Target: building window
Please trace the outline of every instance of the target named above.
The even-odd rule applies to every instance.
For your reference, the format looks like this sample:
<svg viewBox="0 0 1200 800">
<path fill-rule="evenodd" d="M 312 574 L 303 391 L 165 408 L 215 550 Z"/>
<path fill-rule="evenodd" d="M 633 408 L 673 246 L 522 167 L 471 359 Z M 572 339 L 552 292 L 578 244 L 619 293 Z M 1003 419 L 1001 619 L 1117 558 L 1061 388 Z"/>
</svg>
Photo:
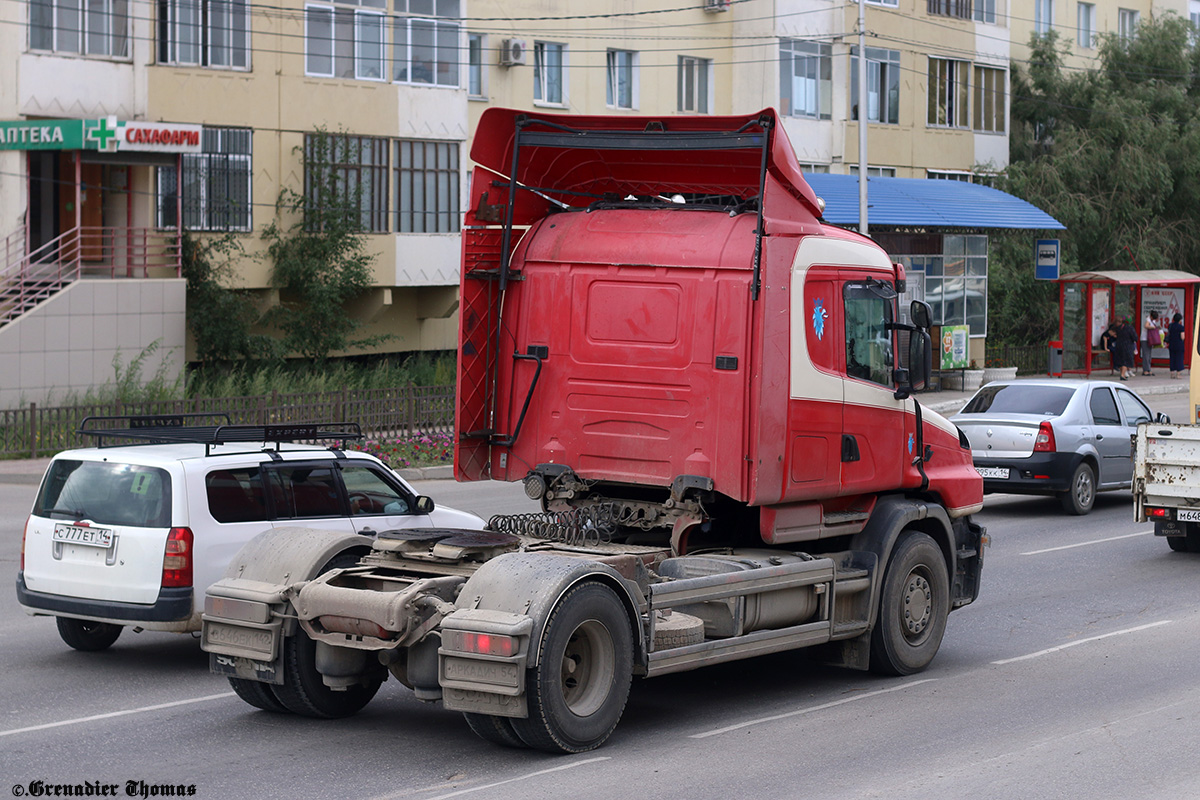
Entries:
<svg viewBox="0 0 1200 800">
<path fill-rule="evenodd" d="M 109 56 L 123 59 L 129 56 L 129 0 L 30 0 L 29 45 L 31 49 L 57 52 Z"/>
<path fill-rule="evenodd" d="M 831 119 L 832 71 L 831 45 L 790 39 L 780 39 L 781 92 L 780 107 L 784 115 L 809 117 Z"/>
<path fill-rule="evenodd" d="M 1053 24 L 1053 0 L 1034 0 L 1034 32 L 1040 35 L 1046 35 L 1051 31 Z"/>
<path fill-rule="evenodd" d="M 954 170 L 940 170 L 926 169 L 926 178 L 931 179 L 950 180 L 969 183 L 973 182 L 974 174 L 969 172 Z"/>
<path fill-rule="evenodd" d="M 328 7 L 311 5 L 306 7 L 306 74 L 351 79 L 383 80 L 384 76 L 384 13 L 340 6 Z M 362 5 L 384 8 L 387 0 L 362 0 Z"/>
<path fill-rule="evenodd" d="M 679 56 L 677 75 L 677 111 L 682 112 L 691 112 L 705 114 L 710 112 L 709 99 L 709 77 L 711 69 L 711 60 L 686 56 Z"/>
<path fill-rule="evenodd" d="M 1090 49 L 1094 48 L 1096 37 L 1096 12 L 1094 3 L 1079 3 L 1077 13 L 1077 42 L 1080 48 Z"/>
<path fill-rule="evenodd" d="M 159 0 L 157 25 L 158 35 L 158 63 L 169 64 L 240 68 L 247 68 L 249 64 L 248 38 L 249 34 L 247 0 Z"/>
<path fill-rule="evenodd" d="M 802 172 L 808 173 L 827 174 L 830 172 L 830 168 L 828 164 L 807 163 L 800 162 L 799 166 Z"/>
<path fill-rule="evenodd" d="M 984 132 L 1001 133 L 1005 132 L 1006 108 L 1006 70 L 980 66 L 975 66 L 974 71 L 974 130 Z"/>
<path fill-rule="evenodd" d="M 867 0 L 868 4 L 894 7 L 898 7 L 898 0 Z"/>
<path fill-rule="evenodd" d="M 1130 40 L 1136 37 L 1137 28 L 1140 21 L 1140 12 L 1135 10 L 1123 9 L 1119 9 L 1118 30 L 1119 38 L 1123 40 Z"/>
<path fill-rule="evenodd" d="M 896 177 L 896 169 L 891 167 L 873 166 L 868 165 L 867 170 L 868 178 L 873 177 Z M 859 175 L 858 165 L 849 165 L 849 175 Z"/>
<path fill-rule="evenodd" d="M 931 126 L 963 128 L 968 127 L 968 62 L 930 57 L 928 69 L 928 112 L 927 123 Z"/>
<path fill-rule="evenodd" d="M 900 83 L 900 51 L 872 48 L 868 47 L 866 68 L 867 76 L 867 87 L 866 100 L 868 121 L 890 124 L 898 124 L 899 93 Z M 859 119 L 859 72 L 857 47 L 851 47 L 851 118 L 855 120 Z"/>
<path fill-rule="evenodd" d="M 182 199 L 183 229 L 197 231 L 249 231 L 252 227 L 252 130 L 243 128 L 216 128 L 204 127 L 201 138 L 202 152 L 182 154 L 183 192 Z M 157 171 L 158 199 L 158 226 L 164 228 L 177 227 L 177 175 L 174 167 L 159 167 Z"/>
<path fill-rule="evenodd" d="M 996 0 L 974 0 L 974 21 L 991 24 L 996 24 Z"/>
<path fill-rule="evenodd" d="M 400 232 L 452 233 L 460 231 L 459 184 L 459 146 L 457 142 L 400 140 L 395 145 L 396 230 Z"/>
<path fill-rule="evenodd" d="M 564 79 L 565 45 L 557 43 L 543 42 L 534 42 L 534 102 L 557 105 L 565 105 Z"/>
<path fill-rule="evenodd" d="M 385 232 L 387 228 L 388 139 L 382 138 L 319 133 L 305 135 L 305 189 L 308 205 L 317 211 L 308 222 L 315 229 L 319 229 L 321 218 L 344 212 L 356 215 L 362 230 L 370 232 Z"/>
<path fill-rule="evenodd" d="M 936 15 L 956 17 L 963 19 L 972 19 L 972 0 L 927 0 L 927 12 L 932 15 Z"/>
<path fill-rule="evenodd" d="M 1191 25 L 1190 42 L 1194 47 L 1200 37 L 1200 0 L 1189 0 L 1189 18 Z"/>
<path fill-rule="evenodd" d="M 459 87 L 459 39 L 461 25 L 459 21 L 459 0 L 394 0 L 394 8 L 398 15 L 393 24 L 394 48 L 393 80 L 405 83 Z"/>
<path fill-rule="evenodd" d="M 486 73 L 484 69 L 483 55 L 486 49 L 486 37 L 482 34 L 468 34 L 468 94 L 471 99 L 486 99 Z"/>
<path fill-rule="evenodd" d="M 636 76 L 637 54 L 631 51 L 617 50 L 608 50 L 606 57 L 606 102 L 609 107 L 628 109 L 636 108 Z"/>
</svg>

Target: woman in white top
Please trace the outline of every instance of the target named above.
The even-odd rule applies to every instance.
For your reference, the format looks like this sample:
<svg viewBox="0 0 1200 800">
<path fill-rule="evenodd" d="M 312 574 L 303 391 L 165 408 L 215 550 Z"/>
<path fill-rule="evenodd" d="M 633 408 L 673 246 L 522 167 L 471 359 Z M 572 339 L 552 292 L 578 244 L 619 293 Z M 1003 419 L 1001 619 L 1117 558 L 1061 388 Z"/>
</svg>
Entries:
<svg viewBox="0 0 1200 800">
<path fill-rule="evenodd" d="M 1157 344 L 1161 344 L 1161 336 L 1158 332 L 1158 314 L 1157 310 L 1151 310 L 1144 321 L 1141 336 L 1140 346 L 1142 353 L 1142 375 L 1147 376 L 1153 375 L 1151 370 L 1152 362 L 1152 349 Z M 1157 342 L 1152 341 L 1157 338 Z M 1149 333 L 1153 330 L 1154 334 Z"/>
</svg>

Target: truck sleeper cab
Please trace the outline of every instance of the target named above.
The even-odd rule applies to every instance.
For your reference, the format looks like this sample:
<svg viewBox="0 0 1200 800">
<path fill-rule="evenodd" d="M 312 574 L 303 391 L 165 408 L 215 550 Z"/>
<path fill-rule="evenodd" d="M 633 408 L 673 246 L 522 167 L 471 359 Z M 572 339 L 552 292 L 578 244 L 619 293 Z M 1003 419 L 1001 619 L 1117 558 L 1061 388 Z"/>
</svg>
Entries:
<svg viewBox="0 0 1200 800">
<path fill-rule="evenodd" d="M 312 556 L 274 566 L 268 541 L 253 543 L 209 593 L 204 642 L 214 665 L 261 708 L 336 717 L 356 712 L 389 674 L 422 698 L 465 713 L 473 731 L 492 743 L 576 753 L 602 745 L 618 723 L 633 675 L 647 677 L 809 645 L 835 664 L 905 675 L 926 668 L 940 647 L 948 612 L 976 599 L 986 536 L 969 516 L 982 507 L 982 485 L 958 430 L 911 397 L 930 371 L 929 308 L 916 302 L 898 319 L 904 273 L 871 240 L 820 222 L 820 203 L 807 185 L 772 110 L 745 117 L 666 118 L 574 117 L 489 109 L 481 121 L 472 153 L 476 166 L 464 233 L 455 466 L 458 480 L 519 480 L 544 513 L 493 518 L 482 533 L 435 530 L 383 533 L 356 566 L 322 571 L 338 541 L 314 543 Z"/>
</svg>

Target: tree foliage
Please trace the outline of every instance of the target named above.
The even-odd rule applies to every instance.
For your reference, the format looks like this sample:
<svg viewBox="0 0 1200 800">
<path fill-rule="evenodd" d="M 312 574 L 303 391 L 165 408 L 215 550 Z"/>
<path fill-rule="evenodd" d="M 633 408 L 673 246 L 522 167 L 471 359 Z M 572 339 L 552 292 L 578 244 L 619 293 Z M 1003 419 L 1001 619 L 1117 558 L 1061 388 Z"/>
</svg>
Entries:
<svg viewBox="0 0 1200 800">
<path fill-rule="evenodd" d="M 198 360 L 209 363 L 237 362 L 251 360 L 274 360 L 279 354 L 278 342 L 268 336 L 251 332 L 259 316 L 253 295 L 250 291 L 233 287 L 234 261 L 245 256 L 238 240 L 230 234 L 214 238 L 199 239 L 185 231 L 182 240 L 182 273 L 187 283 L 187 323 L 193 335 Z"/>
<path fill-rule="evenodd" d="M 372 257 L 365 248 L 361 187 L 353 183 L 353 171 L 339 169 L 337 165 L 358 162 L 358 140 L 321 131 L 307 136 L 302 155 L 307 184 L 304 195 L 284 188 L 277 201 L 278 217 L 263 231 L 272 265 L 272 283 L 280 290 L 280 302 L 265 315 L 264 322 L 282 332 L 283 349 L 321 362 L 333 352 L 372 346 L 388 337 L 355 337 L 364 324 L 347 312 L 346 305 L 372 287 Z"/>
<path fill-rule="evenodd" d="M 1170 15 L 1141 23 L 1135 39 L 1101 36 L 1099 68 L 1082 72 L 1064 68 L 1060 41 L 1055 34 L 1032 38 L 1029 68 L 1013 65 L 1011 83 L 1010 163 L 997 186 L 1038 206 L 1063 223 L 1061 261 L 1068 270 L 1175 269 L 1196 272 L 1200 261 L 1200 154 L 1200 50 L 1190 45 L 1190 24 Z M 1004 236 L 995 241 L 990 273 L 992 334 L 1004 342 L 1040 341 L 1048 320 L 1057 319 L 1055 286 L 1029 286 L 1030 242 L 1026 233 L 1021 246 Z"/>
</svg>

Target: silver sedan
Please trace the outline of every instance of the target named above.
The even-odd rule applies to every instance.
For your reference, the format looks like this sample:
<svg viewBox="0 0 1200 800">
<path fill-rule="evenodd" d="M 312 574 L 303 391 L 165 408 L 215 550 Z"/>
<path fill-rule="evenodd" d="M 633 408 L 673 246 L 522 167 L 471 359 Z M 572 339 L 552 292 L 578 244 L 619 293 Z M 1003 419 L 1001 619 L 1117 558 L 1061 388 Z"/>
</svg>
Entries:
<svg viewBox="0 0 1200 800">
<path fill-rule="evenodd" d="M 1131 438 L 1139 422 L 1167 418 L 1155 415 L 1137 395 L 1124 385 L 1109 381 L 1047 379 L 993 382 L 983 386 L 951 420 L 965 435 L 971 447 L 974 465 L 984 479 L 984 492 L 1057 495 L 1065 512 L 1082 516 L 1092 509 L 1097 491 L 1129 489 L 1132 477 Z"/>
</svg>

